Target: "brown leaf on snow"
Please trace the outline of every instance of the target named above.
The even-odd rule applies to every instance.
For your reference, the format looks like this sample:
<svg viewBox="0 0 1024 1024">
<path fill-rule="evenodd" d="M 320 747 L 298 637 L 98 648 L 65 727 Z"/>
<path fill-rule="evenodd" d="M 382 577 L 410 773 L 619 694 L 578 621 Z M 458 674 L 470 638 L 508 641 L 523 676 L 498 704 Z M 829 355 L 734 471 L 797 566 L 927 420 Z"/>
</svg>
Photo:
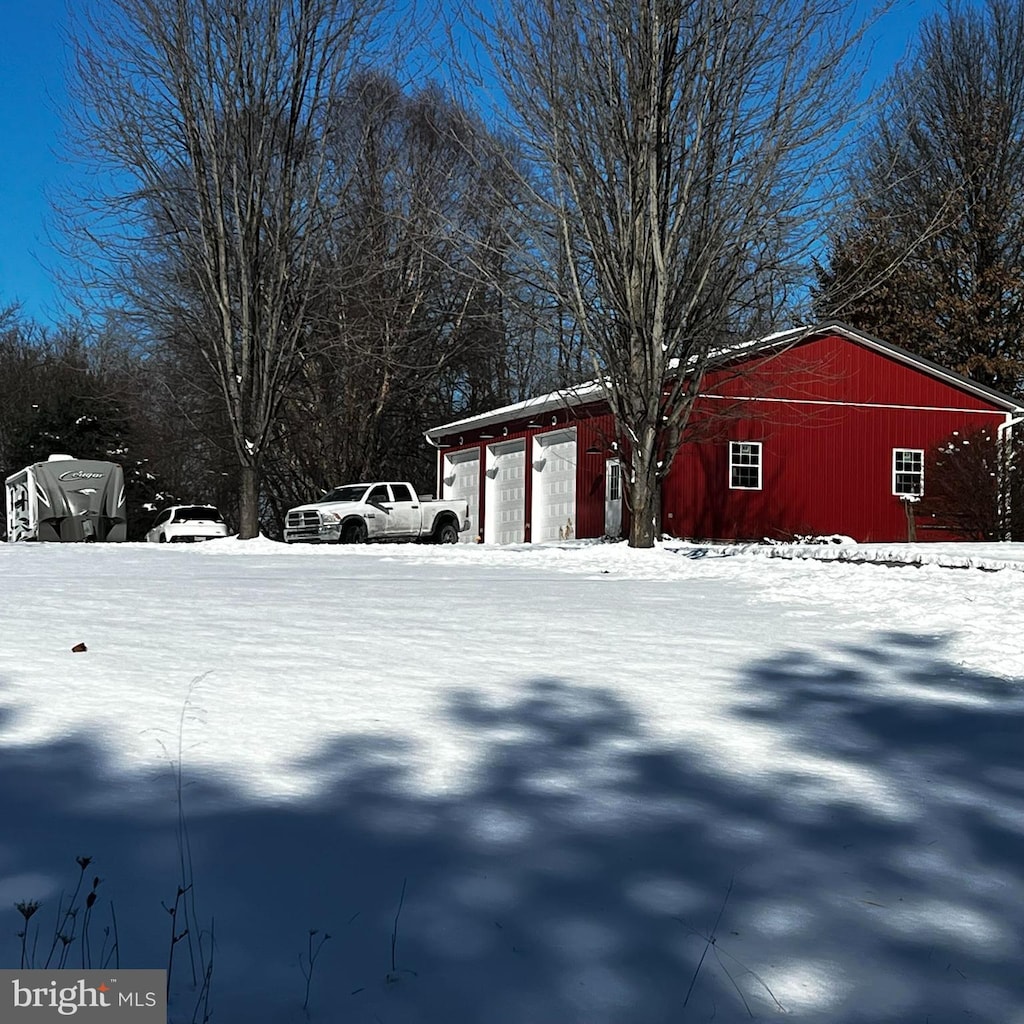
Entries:
<svg viewBox="0 0 1024 1024">
<path fill-rule="evenodd" d="M 84 642 L 80 642 L 71 648 L 72 652 L 78 653 L 81 652 L 86 652 L 88 649 Z"/>
</svg>

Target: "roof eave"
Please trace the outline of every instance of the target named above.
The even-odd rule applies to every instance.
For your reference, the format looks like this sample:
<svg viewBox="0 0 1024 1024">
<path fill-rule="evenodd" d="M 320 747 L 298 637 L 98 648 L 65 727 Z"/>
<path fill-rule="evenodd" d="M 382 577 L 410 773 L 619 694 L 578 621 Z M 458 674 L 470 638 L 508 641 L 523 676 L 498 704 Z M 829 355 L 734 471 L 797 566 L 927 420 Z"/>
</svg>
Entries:
<svg viewBox="0 0 1024 1024">
<path fill-rule="evenodd" d="M 434 444 L 442 438 L 459 433 L 464 433 L 517 419 L 530 420 L 534 417 L 558 410 L 575 409 L 601 399 L 604 391 L 599 381 L 591 381 L 576 387 L 563 389 L 510 405 L 438 426 L 425 431 L 426 439 Z"/>
</svg>

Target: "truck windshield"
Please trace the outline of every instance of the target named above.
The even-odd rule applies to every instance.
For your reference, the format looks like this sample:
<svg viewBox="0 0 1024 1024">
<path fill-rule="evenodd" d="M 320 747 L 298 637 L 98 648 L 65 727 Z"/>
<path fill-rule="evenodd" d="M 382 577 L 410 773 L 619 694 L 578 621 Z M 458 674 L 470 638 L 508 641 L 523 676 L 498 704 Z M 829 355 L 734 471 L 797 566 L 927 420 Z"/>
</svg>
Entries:
<svg viewBox="0 0 1024 1024">
<path fill-rule="evenodd" d="M 335 488 L 324 494 L 320 500 L 326 502 L 355 502 L 361 500 L 367 489 L 366 485 L 348 485 Z"/>
</svg>

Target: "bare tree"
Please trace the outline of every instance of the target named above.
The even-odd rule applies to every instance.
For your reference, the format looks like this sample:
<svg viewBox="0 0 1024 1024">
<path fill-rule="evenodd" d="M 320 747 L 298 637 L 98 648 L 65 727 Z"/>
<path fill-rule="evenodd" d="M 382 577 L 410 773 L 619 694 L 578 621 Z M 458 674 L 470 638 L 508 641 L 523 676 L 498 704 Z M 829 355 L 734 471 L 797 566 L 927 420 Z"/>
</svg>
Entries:
<svg viewBox="0 0 1024 1024">
<path fill-rule="evenodd" d="M 832 236 L 828 261 L 820 273 L 817 306 L 823 315 L 837 315 L 1010 394 L 1024 389 L 1024 62 L 1024 6 L 1015 0 L 988 0 L 968 7 L 951 6 L 926 19 L 911 60 L 890 78 L 884 103 L 849 173 L 850 212 Z"/>
<path fill-rule="evenodd" d="M 521 247 L 509 243 L 519 221 L 515 192 L 519 180 L 507 170 L 513 159 L 503 141 L 433 83 L 404 91 L 393 76 L 374 71 L 358 77 L 340 94 L 330 144 L 347 165 L 345 193 L 336 199 L 329 242 L 320 260 L 325 284 L 312 310 L 310 339 L 304 343 L 302 363 L 286 402 L 284 430 L 267 474 L 268 494 L 281 509 L 339 482 L 383 474 L 407 478 L 427 487 L 434 476 L 434 459 L 423 440 L 423 431 L 434 424 L 524 397 L 523 389 L 543 384 L 544 340 L 529 315 L 540 300 L 515 273 Z"/>
<path fill-rule="evenodd" d="M 492 26 L 482 34 L 528 152 L 544 174 L 544 189 L 535 197 L 550 219 L 554 244 L 540 262 L 550 289 L 573 315 L 580 344 L 590 351 L 625 443 L 626 493 L 632 513 L 631 546 L 651 546 L 659 530 L 660 487 L 681 442 L 705 370 L 716 353 L 778 319 L 796 282 L 801 281 L 817 214 L 830 198 L 827 171 L 854 103 L 851 58 L 859 34 L 831 0 L 596 0 L 585 12 L 563 0 L 507 0 Z"/>
<path fill-rule="evenodd" d="M 260 480 L 265 454 L 301 347 L 309 304 L 321 280 L 317 263 L 339 188 L 329 178 L 341 170 L 332 157 L 325 130 L 340 88 L 372 50 L 381 7 L 377 0 L 97 0 L 75 37 L 74 87 L 77 135 L 98 168 L 106 172 L 100 188 L 66 209 L 84 230 L 77 234 L 99 250 L 90 265 L 99 267 L 115 301 L 139 317 L 154 338 L 188 342 L 201 359 L 223 403 L 238 466 L 240 537 L 251 538 L 258 534 Z"/>
</svg>

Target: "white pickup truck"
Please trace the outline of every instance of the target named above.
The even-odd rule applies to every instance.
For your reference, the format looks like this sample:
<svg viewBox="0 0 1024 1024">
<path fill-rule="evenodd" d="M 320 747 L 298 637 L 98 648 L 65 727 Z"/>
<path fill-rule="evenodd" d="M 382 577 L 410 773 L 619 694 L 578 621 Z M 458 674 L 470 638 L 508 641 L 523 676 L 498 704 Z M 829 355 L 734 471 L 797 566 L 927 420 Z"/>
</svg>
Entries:
<svg viewBox="0 0 1024 1024">
<path fill-rule="evenodd" d="M 352 484 L 334 488 L 316 501 L 288 510 L 285 521 L 284 540 L 289 543 L 362 543 L 368 541 L 421 541 L 437 543 L 457 543 L 460 533 L 469 527 L 468 504 L 463 500 L 436 500 L 420 499 L 411 485 L 404 482 L 376 482 Z"/>
</svg>

